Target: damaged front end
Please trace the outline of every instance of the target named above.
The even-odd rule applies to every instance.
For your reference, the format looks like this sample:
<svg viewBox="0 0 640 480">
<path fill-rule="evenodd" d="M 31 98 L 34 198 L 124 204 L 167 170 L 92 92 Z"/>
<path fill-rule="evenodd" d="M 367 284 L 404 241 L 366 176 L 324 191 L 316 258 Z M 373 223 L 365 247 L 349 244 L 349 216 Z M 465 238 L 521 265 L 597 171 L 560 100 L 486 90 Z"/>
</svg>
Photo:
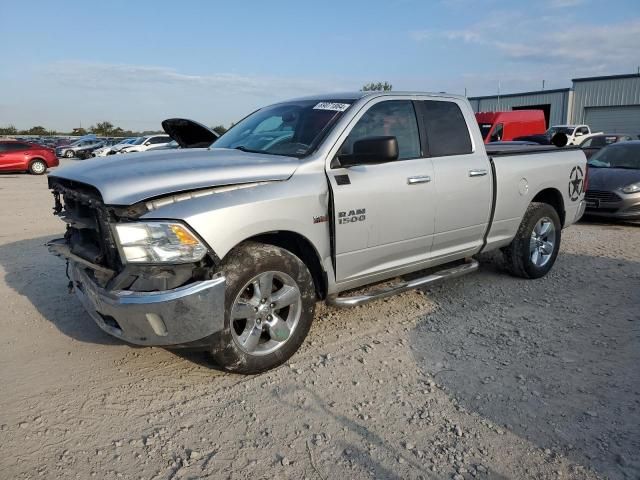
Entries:
<svg viewBox="0 0 640 480">
<path fill-rule="evenodd" d="M 63 178 L 49 177 L 49 187 L 53 191 L 55 202 L 54 213 L 67 223 L 67 228 L 63 238 L 48 243 L 51 253 L 67 259 L 70 288 L 75 290 L 83 305 L 103 330 L 128 342 L 141 345 L 178 346 L 195 342 L 209 336 L 223 328 L 224 310 L 224 278 L 216 273 L 217 257 L 207 249 L 202 249 L 203 255 L 195 261 L 177 261 L 173 263 L 165 258 L 140 256 L 141 247 L 132 239 L 123 239 L 123 230 L 133 231 L 134 237 L 137 233 L 135 226 L 146 225 L 138 218 L 149 210 L 144 204 L 122 207 L 105 205 L 99 192 L 91 186 Z M 186 226 L 176 233 L 183 236 L 189 231 Z M 134 246 L 128 247 L 126 241 L 133 242 Z"/>
</svg>

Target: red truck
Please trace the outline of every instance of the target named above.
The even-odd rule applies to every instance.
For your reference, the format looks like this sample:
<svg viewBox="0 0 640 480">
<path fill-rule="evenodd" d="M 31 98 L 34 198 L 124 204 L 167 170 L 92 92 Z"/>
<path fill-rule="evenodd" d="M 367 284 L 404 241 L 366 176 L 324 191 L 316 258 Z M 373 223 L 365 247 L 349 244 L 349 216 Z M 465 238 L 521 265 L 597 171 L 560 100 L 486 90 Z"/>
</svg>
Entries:
<svg viewBox="0 0 640 480">
<path fill-rule="evenodd" d="M 500 141 L 510 141 L 517 137 L 540 134 L 544 134 L 546 130 L 546 122 L 543 110 L 515 110 L 513 111 L 491 112 L 479 112 L 475 114 L 478 123 L 485 143 Z"/>
<path fill-rule="evenodd" d="M 15 140 L 0 140 L 0 171 L 19 171 L 28 172 L 35 175 L 41 175 L 45 173 L 48 168 L 59 166 L 59 161 L 53 149 L 32 143 Z"/>
</svg>

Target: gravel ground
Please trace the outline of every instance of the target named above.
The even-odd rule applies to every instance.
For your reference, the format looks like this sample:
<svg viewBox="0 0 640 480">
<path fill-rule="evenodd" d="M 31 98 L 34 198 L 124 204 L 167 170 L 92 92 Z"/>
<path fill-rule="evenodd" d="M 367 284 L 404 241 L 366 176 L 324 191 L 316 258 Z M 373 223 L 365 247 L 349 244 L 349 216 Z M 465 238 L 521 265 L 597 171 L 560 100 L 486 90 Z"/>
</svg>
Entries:
<svg viewBox="0 0 640 480">
<path fill-rule="evenodd" d="M 0 366 L 0 469 L 2 478 L 309 478 L 539 479 L 640 478 L 640 228 L 632 225 L 583 223 L 564 232 L 562 251 L 552 272 L 544 280 L 526 281 L 505 275 L 498 255 L 485 255 L 479 272 L 422 292 L 417 291 L 346 311 L 319 306 L 309 339 L 288 365 L 258 376 L 245 377 L 218 372 L 204 355 L 127 346 L 101 332 L 83 311 L 75 297 L 67 293 L 63 262 L 47 253 L 42 244 L 63 232 L 62 223 L 51 215 L 52 200 L 43 177 L 0 174 L 0 296 L 2 300 Z"/>
</svg>

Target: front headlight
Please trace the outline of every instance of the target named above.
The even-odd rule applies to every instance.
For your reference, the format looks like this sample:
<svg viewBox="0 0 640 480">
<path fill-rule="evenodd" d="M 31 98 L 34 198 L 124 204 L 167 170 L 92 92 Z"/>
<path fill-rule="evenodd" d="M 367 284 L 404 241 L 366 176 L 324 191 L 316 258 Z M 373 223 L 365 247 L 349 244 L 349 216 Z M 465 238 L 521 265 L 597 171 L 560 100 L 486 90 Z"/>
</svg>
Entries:
<svg viewBox="0 0 640 480">
<path fill-rule="evenodd" d="M 639 182 L 623 187 L 622 190 L 623 192 L 629 194 L 636 193 L 640 192 L 640 182 Z"/>
<path fill-rule="evenodd" d="M 121 250 L 127 262 L 136 263 L 192 263 L 200 260 L 205 256 L 207 249 L 197 237 L 185 226 L 179 223 L 167 222 L 137 222 L 131 223 L 116 224 L 115 228 Z"/>
</svg>

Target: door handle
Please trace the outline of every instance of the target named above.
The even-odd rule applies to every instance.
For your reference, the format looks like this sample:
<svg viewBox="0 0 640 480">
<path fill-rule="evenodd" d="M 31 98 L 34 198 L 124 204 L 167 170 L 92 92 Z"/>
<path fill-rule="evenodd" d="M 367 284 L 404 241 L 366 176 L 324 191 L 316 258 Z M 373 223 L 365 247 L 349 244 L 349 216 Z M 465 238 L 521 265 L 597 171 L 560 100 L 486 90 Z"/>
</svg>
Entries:
<svg viewBox="0 0 640 480">
<path fill-rule="evenodd" d="M 423 183 L 427 183 L 431 181 L 431 177 L 429 176 L 412 176 L 414 177 L 409 177 L 407 180 L 407 184 L 410 185 L 420 184 Z"/>
<path fill-rule="evenodd" d="M 478 177 L 487 175 L 488 171 L 485 169 L 473 169 L 468 172 L 469 177 Z"/>
</svg>

